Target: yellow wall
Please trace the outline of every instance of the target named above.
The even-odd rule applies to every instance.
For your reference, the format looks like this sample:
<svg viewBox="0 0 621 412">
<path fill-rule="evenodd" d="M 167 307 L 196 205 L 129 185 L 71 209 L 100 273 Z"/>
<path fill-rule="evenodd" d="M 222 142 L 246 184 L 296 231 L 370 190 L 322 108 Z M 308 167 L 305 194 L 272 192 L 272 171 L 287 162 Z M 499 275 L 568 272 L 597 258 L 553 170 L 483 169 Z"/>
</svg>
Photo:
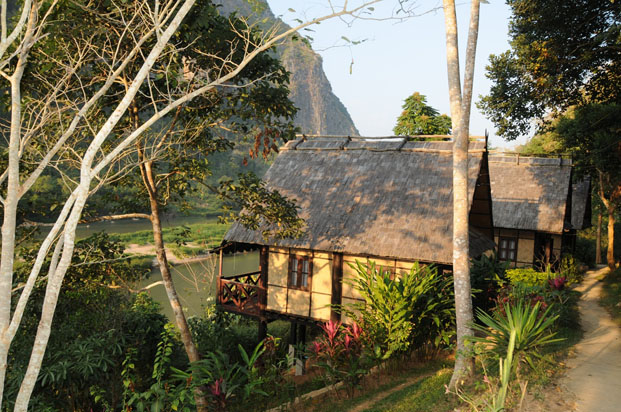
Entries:
<svg viewBox="0 0 621 412">
<path fill-rule="evenodd" d="M 326 321 L 330 319 L 331 311 L 332 271 L 332 254 L 305 250 L 291 249 L 291 253 L 299 255 L 312 257 L 311 291 L 305 291 L 287 288 L 289 259 L 290 249 L 282 248 L 270 247 L 268 259 L 268 276 L 267 309 L 285 314 L 290 314 L 312 318 Z"/>
<path fill-rule="evenodd" d="M 518 239 L 517 261 L 510 266 L 513 267 L 524 267 L 533 265 L 535 242 L 535 231 L 529 231 L 502 229 L 496 229 L 494 239 L 497 246 L 499 242 L 499 236 L 508 237 L 514 237 Z M 561 255 L 561 249 L 562 235 L 552 235 L 553 241 L 553 254 L 559 259 Z"/>
<path fill-rule="evenodd" d="M 531 266 L 533 261 L 534 251 L 534 239 L 524 239 L 520 238 L 518 242 L 518 246 L 517 255 L 518 266 Z"/>
<path fill-rule="evenodd" d="M 553 252 L 557 259 L 561 259 L 561 254 L 562 236 L 560 235 L 553 235 Z"/>
<path fill-rule="evenodd" d="M 285 312 L 292 314 L 300 316 L 304 316 L 308 317 L 310 313 L 310 292 L 293 289 L 288 289 L 287 311 Z"/>
<path fill-rule="evenodd" d="M 287 280 L 289 259 L 288 250 L 286 249 L 274 248 L 270 248 L 268 262 L 268 285 L 275 285 L 283 287 L 287 287 Z"/>
<path fill-rule="evenodd" d="M 314 319 L 326 321 L 330 319 L 331 311 L 332 271 L 333 257 L 331 253 L 315 252 L 304 250 L 271 247 L 269 251 L 268 264 L 268 278 L 267 309 L 281 313 L 307 317 L 309 316 Z M 289 257 L 289 253 L 312 256 L 312 264 L 311 291 L 304 291 L 287 288 Z M 357 273 L 348 263 L 355 264 L 356 260 L 366 264 L 367 258 L 358 256 L 346 255 L 343 259 L 343 267 L 342 304 L 346 305 L 362 301 L 362 297 L 346 280 L 355 280 Z M 377 259 L 371 258 L 377 265 L 394 273 L 400 273 L 409 272 L 414 263 L 389 259 Z M 342 322 L 351 323 L 351 319 L 342 314 Z"/>
</svg>

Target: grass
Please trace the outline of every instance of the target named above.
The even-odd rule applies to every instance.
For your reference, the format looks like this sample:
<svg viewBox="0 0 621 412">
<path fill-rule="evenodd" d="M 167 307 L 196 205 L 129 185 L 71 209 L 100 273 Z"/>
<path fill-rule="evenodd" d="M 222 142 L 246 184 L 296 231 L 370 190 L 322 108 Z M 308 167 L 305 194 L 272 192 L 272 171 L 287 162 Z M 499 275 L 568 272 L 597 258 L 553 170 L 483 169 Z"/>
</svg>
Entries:
<svg viewBox="0 0 621 412">
<path fill-rule="evenodd" d="M 179 248 L 181 252 L 188 254 L 194 253 L 190 250 L 197 248 L 184 247 L 183 244 L 190 242 L 200 245 L 200 248 L 207 249 L 219 245 L 224 235 L 228 230 L 230 225 L 212 222 L 206 223 L 199 223 L 179 226 L 163 229 L 164 242 L 173 249 Z M 120 242 L 125 245 L 133 244 L 144 245 L 153 243 L 153 235 L 151 230 L 144 230 L 130 233 L 116 234 L 109 236 L 113 239 Z"/>
<path fill-rule="evenodd" d="M 382 370 L 366 377 L 362 387 L 357 392 L 356 396 L 348 400 L 343 393 L 333 393 L 329 396 L 303 402 L 302 404 L 296 405 L 295 410 L 301 410 L 315 412 L 322 412 L 327 410 L 340 411 L 348 411 L 367 403 L 369 404 L 365 411 L 417 411 L 442 412 L 451 410 L 459 404 L 458 400 L 454 397 L 446 395 L 444 385 L 449 382 L 452 371 L 451 362 L 444 360 L 435 360 L 422 364 L 400 363 L 396 362 Z M 415 383 L 393 393 L 384 399 L 373 402 L 372 400 L 392 389 L 410 380 L 414 380 L 420 377 Z"/>
<path fill-rule="evenodd" d="M 600 300 L 600 304 L 608 310 L 615 322 L 621 326 L 621 268 L 609 273 L 603 280 L 604 284 Z"/>
<path fill-rule="evenodd" d="M 442 412 L 452 410 L 457 405 L 457 401 L 452 397 L 445 395 L 445 385 L 448 385 L 452 374 L 452 369 L 441 369 L 432 376 L 424 378 L 413 385 L 391 394 L 383 400 L 378 402 L 370 408 L 364 411 L 369 412 Z"/>
</svg>

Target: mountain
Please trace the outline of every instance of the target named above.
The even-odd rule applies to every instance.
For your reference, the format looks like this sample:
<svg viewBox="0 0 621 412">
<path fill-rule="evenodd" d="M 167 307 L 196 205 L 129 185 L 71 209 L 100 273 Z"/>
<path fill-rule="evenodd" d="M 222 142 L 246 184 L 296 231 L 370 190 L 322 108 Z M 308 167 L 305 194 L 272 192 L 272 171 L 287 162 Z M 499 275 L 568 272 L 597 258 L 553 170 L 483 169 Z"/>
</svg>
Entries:
<svg viewBox="0 0 621 412">
<path fill-rule="evenodd" d="M 278 47 L 277 51 L 285 67 L 291 74 L 290 83 L 291 99 L 299 109 L 295 119 L 296 125 L 300 127 L 302 133 L 309 134 L 359 136 L 358 131 L 346 108 L 334 93 L 322 67 L 322 59 L 306 42 L 299 40 L 294 42 L 290 40 Z M 255 19 L 261 19 L 261 24 L 268 26 L 279 23 L 288 28 L 282 21 L 274 16 L 265 0 L 253 1 L 262 7 L 262 11 L 257 15 L 246 0 L 221 0 L 214 2 L 221 5 L 221 12 L 226 15 L 235 12 L 240 16 L 251 16 Z"/>
</svg>

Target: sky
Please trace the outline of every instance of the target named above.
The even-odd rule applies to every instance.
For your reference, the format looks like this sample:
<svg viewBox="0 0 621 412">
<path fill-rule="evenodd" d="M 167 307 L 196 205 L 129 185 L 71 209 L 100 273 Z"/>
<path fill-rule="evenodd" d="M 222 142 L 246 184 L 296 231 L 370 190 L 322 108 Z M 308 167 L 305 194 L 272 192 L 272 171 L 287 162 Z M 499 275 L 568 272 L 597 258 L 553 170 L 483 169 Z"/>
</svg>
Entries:
<svg viewBox="0 0 621 412">
<path fill-rule="evenodd" d="M 313 37 L 313 48 L 323 57 L 323 67 L 335 94 L 344 104 L 362 136 L 389 136 L 401 112 L 404 99 L 416 91 L 427 97 L 427 103 L 443 113 L 450 114 L 446 60 L 444 18 L 439 0 L 418 0 L 416 10 L 421 16 L 411 18 L 403 22 L 370 20 L 356 20 L 350 25 L 335 18 L 313 27 L 313 32 L 301 32 Z M 507 142 L 496 136 L 494 125 L 481 114 L 474 104 L 481 95 L 488 94 L 491 82 L 485 77 L 485 67 L 491 54 L 500 54 L 508 49 L 508 22 L 510 10 L 503 0 L 489 0 L 489 4 L 481 4 L 478 43 L 476 57 L 473 102 L 470 129 L 471 135 L 483 135 L 486 129 L 490 135 L 490 145 L 496 147 L 511 147 L 517 142 Z M 268 0 L 273 13 L 292 26 L 298 24 L 293 20 L 328 14 L 328 0 Z M 460 51 L 463 66 L 469 19 L 469 2 L 458 0 L 457 8 Z M 398 0 L 386 0 L 375 6 L 372 16 L 389 16 Z M 357 45 L 352 45 L 341 39 L 343 35 L 352 41 L 364 41 Z M 335 0 L 336 5 L 343 0 Z M 524 138 L 516 143 L 524 143 Z M 353 5 L 356 0 L 349 0 Z"/>
</svg>

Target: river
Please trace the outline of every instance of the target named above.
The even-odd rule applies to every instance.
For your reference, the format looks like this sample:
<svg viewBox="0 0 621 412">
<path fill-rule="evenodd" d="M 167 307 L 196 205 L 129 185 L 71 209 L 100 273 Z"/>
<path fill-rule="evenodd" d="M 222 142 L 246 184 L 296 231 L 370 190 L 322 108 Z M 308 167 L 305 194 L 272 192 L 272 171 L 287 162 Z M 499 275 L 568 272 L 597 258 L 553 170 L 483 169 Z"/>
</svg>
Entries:
<svg viewBox="0 0 621 412">
<path fill-rule="evenodd" d="M 175 286 L 187 316 L 199 316 L 204 313 L 204 306 L 215 301 L 216 280 L 218 272 L 218 257 L 214 255 L 205 259 L 174 265 L 171 270 Z M 109 234 L 128 233 L 151 229 L 151 223 L 145 219 L 99 222 L 86 225 L 79 225 L 77 231 L 77 238 L 84 238 L 97 232 L 104 231 Z M 223 274 L 227 276 L 251 272 L 257 270 L 259 266 L 259 257 L 257 252 L 249 252 L 225 256 L 223 263 Z M 172 321 L 173 315 L 163 284 L 159 284 L 146 290 L 150 296 L 161 305 L 162 312 Z M 216 219 L 197 216 L 181 216 L 181 217 L 162 219 L 163 227 L 172 227 L 186 224 L 212 222 Z M 150 276 L 139 283 L 135 289 L 143 288 L 161 280 L 161 273 L 158 266 L 154 265 Z"/>
<path fill-rule="evenodd" d="M 175 286 L 187 316 L 199 316 L 204 313 L 205 305 L 215 302 L 216 282 L 218 271 L 218 255 L 212 255 L 211 257 L 203 260 L 180 264 L 173 266 L 171 270 Z M 246 273 L 258 270 L 259 264 L 259 252 L 248 252 L 225 256 L 223 263 L 223 275 L 227 276 Z M 163 285 L 160 284 L 151 288 L 147 291 L 153 299 L 161 305 L 162 311 L 169 319 L 173 320 L 173 314 Z M 149 278 L 142 281 L 139 286 L 139 289 L 162 279 L 159 267 L 154 266 Z"/>
</svg>

